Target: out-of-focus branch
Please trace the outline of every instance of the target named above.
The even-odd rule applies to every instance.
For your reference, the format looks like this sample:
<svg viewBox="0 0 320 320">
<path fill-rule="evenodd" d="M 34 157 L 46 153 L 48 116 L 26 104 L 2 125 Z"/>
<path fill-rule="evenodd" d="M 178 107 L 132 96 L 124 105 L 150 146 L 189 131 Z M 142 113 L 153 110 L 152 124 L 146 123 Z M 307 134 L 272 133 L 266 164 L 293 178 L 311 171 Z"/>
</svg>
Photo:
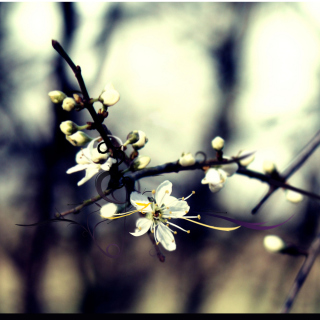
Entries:
<svg viewBox="0 0 320 320">
<path fill-rule="evenodd" d="M 281 313 L 288 313 L 290 310 L 302 286 L 312 267 L 316 258 L 320 251 L 320 233 L 319 233 L 313 242 L 310 247 L 308 256 L 306 258 L 304 263 L 299 271 L 287 298 L 281 311 Z"/>
<path fill-rule="evenodd" d="M 320 144 L 320 129 L 316 134 L 308 143 L 304 148 L 298 155 L 294 160 L 283 172 L 280 176 L 285 181 L 297 171 L 305 162 L 312 154 Z M 252 210 L 252 214 L 255 214 L 261 207 L 278 188 L 278 187 L 274 185 L 269 187 L 269 189 L 267 193 Z"/>
</svg>

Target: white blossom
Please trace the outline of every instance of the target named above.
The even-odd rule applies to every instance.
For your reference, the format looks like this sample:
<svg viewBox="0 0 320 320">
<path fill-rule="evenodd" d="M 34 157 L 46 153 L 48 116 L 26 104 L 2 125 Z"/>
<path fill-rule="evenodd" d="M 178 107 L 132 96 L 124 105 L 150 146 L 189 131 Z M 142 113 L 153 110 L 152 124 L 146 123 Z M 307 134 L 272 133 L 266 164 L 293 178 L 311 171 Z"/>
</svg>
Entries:
<svg viewBox="0 0 320 320">
<path fill-rule="evenodd" d="M 233 175 L 238 169 L 238 165 L 235 163 L 231 163 L 229 164 L 223 165 L 208 169 L 205 176 L 200 183 L 205 184 L 209 184 L 209 188 L 213 193 L 217 192 L 222 189 L 226 181 L 227 177 L 229 177 Z"/>
<path fill-rule="evenodd" d="M 282 250 L 287 246 L 285 242 L 279 237 L 275 235 L 267 235 L 269 236 L 265 236 L 263 243 L 266 250 L 270 252 L 274 252 L 274 253 L 278 252 Z"/>
<path fill-rule="evenodd" d="M 136 236 L 140 236 L 144 234 L 149 230 L 153 233 L 156 243 L 161 243 L 164 248 L 169 251 L 172 251 L 176 249 L 176 245 L 174 237 L 175 232 L 169 228 L 170 225 L 189 233 L 191 231 L 187 231 L 168 221 L 174 219 L 183 218 L 188 212 L 190 208 L 184 198 L 178 199 L 170 195 L 172 191 L 172 183 L 167 180 L 160 184 L 154 194 L 154 198 L 148 198 L 147 196 L 137 192 L 131 193 L 130 200 L 132 205 L 143 214 L 146 216 L 138 219 L 136 223 L 136 231 L 130 234 Z M 193 217 L 187 216 L 187 218 L 199 218 L 199 216 Z"/>
<path fill-rule="evenodd" d="M 112 165 L 118 161 L 110 157 L 110 154 L 106 155 L 101 153 L 95 147 L 94 149 L 94 144 L 100 137 L 92 140 L 89 144 L 87 148 L 83 149 L 76 154 L 76 159 L 77 165 L 67 170 L 66 174 L 70 174 L 79 171 L 86 170 L 85 177 L 78 182 L 78 186 L 81 186 L 101 170 L 109 171 Z M 100 150 L 104 152 L 106 149 L 105 145 L 101 145 Z M 101 154 L 101 158 L 97 158 L 97 154 Z"/>
<path fill-rule="evenodd" d="M 179 160 L 179 164 L 182 166 L 188 166 L 193 165 L 195 164 L 195 160 L 191 153 L 183 153 Z"/>
<path fill-rule="evenodd" d="M 72 98 L 70 97 L 68 97 L 64 99 L 62 104 L 62 108 L 67 111 L 69 111 L 73 110 L 76 105 L 76 101 Z"/>
<path fill-rule="evenodd" d="M 118 206 L 116 204 L 112 203 L 109 203 L 101 207 L 100 212 L 100 216 L 107 219 L 114 216 L 118 211 Z"/>
<path fill-rule="evenodd" d="M 106 106 L 112 106 L 118 102 L 120 98 L 120 96 L 119 92 L 115 90 L 114 86 L 110 83 L 108 83 L 105 87 L 101 95 L 100 94 L 99 100 Z"/>
<path fill-rule="evenodd" d="M 224 139 L 219 136 L 218 136 L 214 138 L 211 143 L 213 148 L 214 149 L 218 151 L 222 150 L 224 146 Z"/>
<path fill-rule="evenodd" d="M 56 90 L 54 91 L 52 91 L 48 93 L 49 96 L 52 102 L 56 104 L 62 102 L 67 96 L 63 92 Z"/>
</svg>

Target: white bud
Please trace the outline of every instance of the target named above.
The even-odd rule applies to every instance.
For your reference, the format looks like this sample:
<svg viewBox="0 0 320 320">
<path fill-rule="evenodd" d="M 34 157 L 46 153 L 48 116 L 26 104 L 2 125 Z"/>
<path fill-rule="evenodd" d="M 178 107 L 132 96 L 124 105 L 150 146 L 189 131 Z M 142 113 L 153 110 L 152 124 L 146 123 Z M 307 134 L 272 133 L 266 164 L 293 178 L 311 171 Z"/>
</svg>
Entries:
<svg viewBox="0 0 320 320">
<path fill-rule="evenodd" d="M 70 135 L 78 131 L 78 125 L 71 121 L 65 121 L 61 123 L 60 126 L 61 131 L 66 135 Z"/>
<path fill-rule="evenodd" d="M 62 108 L 65 109 L 63 110 L 69 111 L 73 110 L 76 104 L 76 101 L 72 98 L 68 97 L 63 100 Z"/>
<path fill-rule="evenodd" d="M 67 96 L 63 92 L 56 90 L 54 91 L 52 91 L 48 93 L 49 96 L 52 102 L 58 104 L 56 103 L 61 103 Z"/>
<path fill-rule="evenodd" d="M 255 154 L 253 154 L 245 158 L 240 160 L 239 162 L 241 165 L 246 167 L 247 166 L 251 163 L 252 163 L 255 158 Z M 238 157 L 244 156 L 248 154 L 254 152 L 252 151 L 244 150 L 239 153 Z"/>
<path fill-rule="evenodd" d="M 111 83 L 110 83 L 106 85 L 102 93 L 99 98 L 100 101 L 106 106 L 112 106 L 118 102 L 120 98 L 120 96 L 119 92 L 115 90 L 115 89 Z"/>
<path fill-rule="evenodd" d="M 138 140 L 134 143 L 132 145 L 133 148 L 137 150 L 143 148 L 148 141 L 148 138 L 147 138 L 145 133 L 143 131 L 139 130 L 137 131 L 135 131 L 133 132 L 138 134 Z"/>
<path fill-rule="evenodd" d="M 179 160 L 179 164 L 182 166 L 188 166 L 193 165 L 195 164 L 195 160 L 191 153 L 183 153 Z"/>
<path fill-rule="evenodd" d="M 218 136 L 214 138 L 211 143 L 213 148 L 214 149 L 218 151 L 222 150 L 224 146 L 224 139 L 223 139 L 219 136 Z"/>
<path fill-rule="evenodd" d="M 303 200 L 303 196 L 300 193 L 292 191 L 287 189 L 285 193 L 286 193 L 286 199 L 291 202 L 294 203 L 298 203 L 302 201 Z"/>
<path fill-rule="evenodd" d="M 266 250 L 270 252 L 274 252 L 275 253 L 280 251 L 286 248 L 287 246 L 285 242 L 279 237 L 275 235 L 267 235 L 269 236 L 265 236 L 263 243 Z"/>
<path fill-rule="evenodd" d="M 268 174 L 270 174 L 276 170 L 275 164 L 272 161 L 266 160 L 263 163 L 263 171 Z"/>
<path fill-rule="evenodd" d="M 83 132 L 82 131 L 78 131 L 72 135 L 66 136 L 66 138 L 72 145 L 77 146 L 86 146 L 89 142 L 93 140 L 93 139 Z"/>
<path fill-rule="evenodd" d="M 150 157 L 146 156 L 140 156 L 136 158 L 135 159 L 132 165 L 132 168 L 134 171 L 143 169 L 144 168 L 150 163 L 151 159 Z"/>
<path fill-rule="evenodd" d="M 100 215 L 102 218 L 106 218 L 106 219 L 110 218 L 116 214 L 118 210 L 118 206 L 113 203 L 109 203 L 105 205 L 100 209 Z"/>
</svg>

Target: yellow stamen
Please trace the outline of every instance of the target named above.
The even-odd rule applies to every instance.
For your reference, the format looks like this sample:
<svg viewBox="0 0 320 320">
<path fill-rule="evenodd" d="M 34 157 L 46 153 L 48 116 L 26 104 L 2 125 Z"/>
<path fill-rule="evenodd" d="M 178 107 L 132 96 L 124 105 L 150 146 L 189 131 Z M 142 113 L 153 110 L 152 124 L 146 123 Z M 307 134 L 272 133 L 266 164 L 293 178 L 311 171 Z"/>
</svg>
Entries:
<svg viewBox="0 0 320 320">
<path fill-rule="evenodd" d="M 140 230 L 142 230 L 142 228 L 140 227 L 137 228 Z"/>
<path fill-rule="evenodd" d="M 201 216 L 199 214 L 198 217 L 199 221 L 201 218 Z"/>
<path fill-rule="evenodd" d="M 167 191 L 166 189 L 165 193 L 169 193 L 168 189 Z"/>
<path fill-rule="evenodd" d="M 241 227 L 242 226 L 232 227 L 234 228 L 229 228 L 217 227 L 211 226 L 197 222 L 186 218 L 182 218 L 182 217 L 180 218 L 197 224 L 210 228 L 223 231 L 230 231 L 235 230 Z"/>
<path fill-rule="evenodd" d="M 158 242 L 155 244 L 158 245 L 160 243 Z"/>
<path fill-rule="evenodd" d="M 174 240 L 172 240 L 172 243 L 174 243 Z"/>
<path fill-rule="evenodd" d="M 156 191 L 154 190 L 152 190 L 152 194 L 155 194 Z"/>
<path fill-rule="evenodd" d="M 177 234 L 177 231 L 174 231 L 174 234 Z"/>
<path fill-rule="evenodd" d="M 130 215 L 136 212 L 142 212 L 139 210 L 142 210 L 146 208 L 150 203 L 147 204 L 141 203 L 140 204 L 136 203 L 139 205 L 145 206 L 142 209 L 138 210 L 136 210 L 130 211 L 123 215 L 115 217 L 109 217 L 108 219 L 112 220 L 122 218 Z"/>
<path fill-rule="evenodd" d="M 192 191 L 192 194 L 195 194 L 195 191 Z"/>
<path fill-rule="evenodd" d="M 169 227 L 169 224 L 166 224 L 167 227 Z"/>
<path fill-rule="evenodd" d="M 180 199 L 184 200 L 186 198 L 183 197 Z"/>
<path fill-rule="evenodd" d="M 168 210 L 169 208 L 170 207 L 165 208 Z"/>
<path fill-rule="evenodd" d="M 151 233 L 154 233 L 154 230 L 152 228 Z"/>
<path fill-rule="evenodd" d="M 169 214 L 172 214 L 172 211 L 170 211 Z"/>
<path fill-rule="evenodd" d="M 190 230 L 187 230 L 187 233 L 190 234 Z"/>
<path fill-rule="evenodd" d="M 171 220 L 171 217 L 168 217 L 169 220 Z"/>
<path fill-rule="evenodd" d="M 185 211 L 185 213 L 188 213 L 188 211 Z"/>
</svg>

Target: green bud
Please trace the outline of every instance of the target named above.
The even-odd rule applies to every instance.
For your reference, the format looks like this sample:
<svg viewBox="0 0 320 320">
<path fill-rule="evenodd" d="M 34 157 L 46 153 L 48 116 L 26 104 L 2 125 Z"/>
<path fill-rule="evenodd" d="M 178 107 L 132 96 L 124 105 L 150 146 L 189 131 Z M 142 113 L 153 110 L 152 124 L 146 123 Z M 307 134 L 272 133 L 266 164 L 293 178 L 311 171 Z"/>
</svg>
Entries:
<svg viewBox="0 0 320 320">
<path fill-rule="evenodd" d="M 49 96 L 52 102 L 56 104 L 59 103 L 61 103 L 67 96 L 63 92 L 56 90 L 54 91 L 52 91 L 48 93 Z"/>
<path fill-rule="evenodd" d="M 82 131 L 78 131 L 72 135 L 66 136 L 66 138 L 72 145 L 82 147 L 82 146 L 86 146 L 89 142 L 93 140 L 93 138 L 92 138 L 83 132 Z"/>
<path fill-rule="evenodd" d="M 150 157 L 146 156 L 138 156 L 134 161 L 131 166 L 131 168 L 133 171 L 140 170 L 144 168 L 150 163 L 151 159 Z"/>
<path fill-rule="evenodd" d="M 73 133 L 77 132 L 79 128 L 78 125 L 71 121 L 65 121 L 60 124 L 60 128 L 63 133 L 68 136 L 73 134 Z"/>
</svg>

